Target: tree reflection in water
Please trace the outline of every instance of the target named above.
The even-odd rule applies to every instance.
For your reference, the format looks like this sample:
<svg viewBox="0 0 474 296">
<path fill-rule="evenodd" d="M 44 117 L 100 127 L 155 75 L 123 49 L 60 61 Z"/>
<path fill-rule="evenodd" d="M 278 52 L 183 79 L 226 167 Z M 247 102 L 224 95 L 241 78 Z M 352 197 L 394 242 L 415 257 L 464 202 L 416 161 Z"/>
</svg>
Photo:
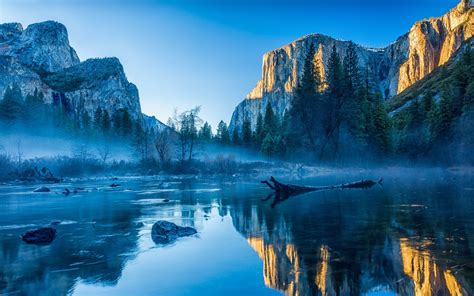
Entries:
<svg viewBox="0 0 474 296">
<path fill-rule="evenodd" d="M 391 186 L 387 188 L 368 191 L 332 191 L 308 193 L 303 197 L 279 199 L 268 204 L 259 207 L 243 202 L 231 211 L 235 227 L 246 237 L 249 244 L 257 253 L 263 262 L 263 273 L 265 284 L 288 295 L 356 295 L 378 291 L 401 295 L 472 295 L 474 263 L 472 255 L 474 222 L 471 216 L 474 210 L 470 197 L 459 186 L 446 184 L 430 184 L 429 188 L 423 187 L 423 195 L 415 194 L 421 187 L 414 183 L 407 186 Z"/>
</svg>

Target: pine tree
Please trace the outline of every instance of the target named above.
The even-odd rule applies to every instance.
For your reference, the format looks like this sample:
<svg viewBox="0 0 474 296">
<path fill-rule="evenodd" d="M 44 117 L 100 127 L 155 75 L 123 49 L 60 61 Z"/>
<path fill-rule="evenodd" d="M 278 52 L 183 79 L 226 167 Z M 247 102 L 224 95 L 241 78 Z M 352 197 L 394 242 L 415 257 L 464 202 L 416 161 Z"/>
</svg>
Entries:
<svg viewBox="0 0 474 296">
<path fill-rule="evenodd" d="M 39 126 L 44 126 L 46 123 L 46 113 L 45 115 L 46 110 L 45 105 L 43 99 L 43 94 L 41 93 L 35 88 L 35 91 L 31 94 L 27 95 L 25 99 L 25 111 L 26 121 L 31 127 L 35 128 Z"/>
<path fill-rule="evenodd" d="M 433 107 L 435 103 L 434 100 L 434 95 L 430 88 L 425 95 L 423 97 L 422 106 L 423 112 L 425 116 L 424 119 L 426 120 Z"/>
<path fill-rule="evenodd" d="M 441 98 L 439 104 L 438 117 L 437 115 L 435 126 L 435 131 L 436 129 L 435 135 L 436 139 L 441 140 L 446 140 L 449 135 L 450 127 L 451 129 L 451 124 L 453 117 L 451 102 L 451 94 L 448 85 L 443 85 L 441 93 Z"/>
<path fill-rule="evenodd" d="M 93 124 L 96 131 L 96 132 L 101 131 L 102 131 L 103 120 L 102 117 L 102 110 L 99 106 L 95 111 L 94 113 L 94 117 Z"/>
<path fill-rule="evenodd" d="M 263 124 L 263 133 L 265 138 L 267 134 L 274 134 L 277 132 L 278 128 L 278 119 L 274 113 L 270 103 L 267 103 L 264 119 Z"/>
<path fill-rule="evenodd" d="M 308 140 L 311 146 L 311 149 L 315 149 L 316 141 L 316 125 L 317 127 L 321 111 L 321 106 L 320 101 L 321 97 L 319 92 L 322 87 L 319 66 L 315 58 L 315 49 L 312 43 L 304 60 L 303 73 L 301 78 L 298 82 L 294 93 L 295 93 L 290 110 L 290 115 L 295 123 L 299 126 L 301 126 L 301 136 L 295 136 L 301 138 L 302 136 L 301 142 Z"/>
<path fill-rule="evenodd" d="M 474 101 L 474 80 L 472 80 L 468 85 L 466 89 L 464 100 L 464 105 L 463 107 L 464 111 L 468 109 L 473 105 Z"/>
<path fill-rule="evenodd" d="M 242 130 L 242 140 L 244 145 L 246 146 L 250 146 L 252 142 L 252 135 L 251 124 L 250 120 L 246 119 L 245 119 L 243 123 Z"/>
<path fill-rule="evenodd" d="M 82 129 L 83 133 L 88 134 L 91 128 L 91 119 L 89 113 L 86 111 L 85 110 L 82 114 L 82 120 L 81 118 L 82 125 Z"/>
<path fill-rule="evenodd" d="M 372 139 L 378 151 L 384 153 L 389 153 L 391 145 L 390 142 L 390 119 L 381 99 L 380 94 L 374 100 L 374 129 L 372 132 Z"/>
<path fill-rule="evenodd" d="M 230 138 L 229 131 L 227 125 L 224 121 L 220 121 L 218 125 L 217 132 L 216 136 L 218 140 L 221 144 L 229 144 L 230 142 Z"/>
<path fill-rule="evenodd" d="M 346 55 L 343 62 L 344 76 L 343 87 L 344 95 L 344 111 L 343 109 L 344 121 L 347 123 L 349 130 L 354 137 L 359 140 L 359 144 L 365 145 L 366 137 L 365 128 L 366 120 L 366 114 L 367 102 L 364 96 L 365 92 L 362 86 L 360 71 L 358 63 L 358 57 L 354 43 L 350 42 L 346 52 Z"/>
<path fill-rule="evenodd" d="M 324 108 L 325 112 L 323 121 L 324 139 L 320 154 L 320 158 L 323 158 L 325 154 L 325 149 L 329 140 L 333 145 L 333 152 L 332 150 L 333 158 L 337 156 L 339 148 L 339 142 L 340 128 L 343 118 L 342 119 L 343 114 L 342 110 L 344 106 L 344 87 L 343 78 L 344 80 L 343 70 L 340 57 L 336 50 L 335 44 L 334 45 L 328 61 L 327 80 L 328 89 L 327 89 L 324 101 Z"/>
<path fill-rule="evenodd" d="M 235 145 L 239 145 L 241 144 L 241 140 L 237 129 L 235 126 L 232 133 L 232 143 Z"/>
<path fill-rule="evenodd" d="M 24 103 L 21 89 L 15 84 L 12 85 L 14 86 L 6 88 L 3 99 L 0 103 L 0 119 L 4 121 L 9 124 L 11 124 L 15 121 L 20 119 L 23 114 L 23 105 Z"/>
<path fill-rule="evenodd" d="M 102 122 L 101 129 L 104 133 L 108 133 L 110 131 L 111 123 L 110 117 L 107 111 L 107 110 L 104 109 L 102 112 Z"/>
<path fill-rule="evenodd" d="M 263 139 L 263 118 L 261 113 L 259 111 L 257 118 L 256 128 L 254 134 L 254 140 L 253 140 L 256 146 L 259 147 L 261 146 Z"/>
<path fill-rule="evenodd" d="M 212 138 L 212 129 L 208 122 L 205 122 L 201 128 L 199 132 L 199 134 L 198 138 L 202 141 L 210 141 Z"/>
<path fill-rule="evenodd" d="M 132 133 L 133 123 L 129 113 L 127 109 L 122 109 L 121 122 L 121 135 L 125 137 L 130 137 Z"/>
</svg>

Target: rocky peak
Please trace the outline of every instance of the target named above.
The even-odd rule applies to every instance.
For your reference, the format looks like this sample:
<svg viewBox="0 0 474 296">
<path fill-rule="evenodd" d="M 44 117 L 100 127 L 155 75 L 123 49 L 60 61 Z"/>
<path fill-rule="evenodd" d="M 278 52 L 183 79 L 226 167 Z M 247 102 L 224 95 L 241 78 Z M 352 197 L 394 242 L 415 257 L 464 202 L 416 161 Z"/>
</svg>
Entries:
<svg viewBox="0 0 474 296">
<path fill-rule="evenodd" d="M 0 24 L 0 44 L 19 37 L 22 33 L 23 29 L 22 25 L 19 23 L 7 23 L 3 24 Z"/>
<path fill-rule="evenodd" d="M 165 126 L 158 120 L 150 117 L 145 117 L 141 112 L 140 100 L 137 87 L 128 81 L 123 67 L 118 58 L 96 58 L 80 62 L 74 49 L 69 45 L 68 34 L 65 26 L 57 22 L 51 21 L 33 24 L 23 30 L 21 24 L 0 24 L 0 99 L 2 99 L 6 88 L 14 84 L 18 85 L 24 95 L 31 94 L 38 90 L 43 94 L 45 104 L 63 104 L 70 113 L 79 114 L 88 113 L 91 117 L 98 108 L 106 110 L 111 117 L 120 109 L 127 109 L 131 117 L 148 127 L 152 127 L 157 131 Z"/>
<path fill-rule="evenodd" d="M 0 49 L 0 55 L 11 56 L 15 57 L 22 63 L 40 72 L 53 72 L 78 64 L 80 61 L 74 49 L 69 45 L 68 34 L 64 25 L 53 21 L 47 21 L 30 25 L 23 31 L 20 24 L 5 24 L 0 27 L 0 35 L 3 40 Z"/>
</svg>

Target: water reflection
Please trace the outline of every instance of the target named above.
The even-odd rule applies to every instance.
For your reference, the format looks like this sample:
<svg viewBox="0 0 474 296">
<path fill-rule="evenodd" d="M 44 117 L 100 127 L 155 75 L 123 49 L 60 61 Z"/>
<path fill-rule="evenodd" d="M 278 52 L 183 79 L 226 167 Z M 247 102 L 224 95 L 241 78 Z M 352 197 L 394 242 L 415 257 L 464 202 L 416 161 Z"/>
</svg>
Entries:
<svg viewBox="0 0 474 296">
<path fill-rule="evenodd" d="M 384 293 L 390 295 L 472 295 L 474 261 L 472 245 L 469 241 L 474 225 L 472 216 L 473 202 L 458 186 L 448 183 L 435 184 L 423 182 L 425 195 L 409 195 L 419 190 L 418 185 L 405 187 L 387 188 L 376 191 L 339 191 L 307 195 L 302 199 L 290 201 L 275 209 L 270 205 L 248 209 L 250 205 L 242 202 L 231 212 L 236 228 L 246 237 L 249 244 L 257 253 L 263 262 L 263 276 L 266 285 L 287 295 L 352 295 Z"/>
<path fill-rule="evenodd" d="M 158 189 L 155 180 L 131 180 L 115 191 L 101 190 L 86 194 L 73 196 L 29 194 L 31 188 L 0 188 L 0 293 L 16 293 L 24 295 L 102 294 L 127 295 L 138 289 L 145 294 L 184 295 L 190 291 L 195 295 L 231 294 L 242 295 L 272 295 L 277 291 L 289 295 L 474 295 L 474 201 L 470 189 L 473 180 L 432 175 L 432 179 L 421 177 L 386 179 L 385 186 L 364 190 L 332 190 L 301 195 L 274 206 L 261 200 L 269 190 L 253 180 L 246 182 L 215 179 L 167 180 L 165 188 Z M 162 248 L 155 246 L 150 237 L 151 227 L 155 221 L 164 219 L 183 226 L 194 226 L 199 232 L 198 236 L 179 241 L 173 246 Z M 18 237 L 25 229 L 49 224 L 54 221 L 63 221 L 58 227 L 59 237 L 49 246 L 24 245 Z M 306 181 L 310 184 L 336 184 L 355 179 L 335 176 Z"/>
</svg>

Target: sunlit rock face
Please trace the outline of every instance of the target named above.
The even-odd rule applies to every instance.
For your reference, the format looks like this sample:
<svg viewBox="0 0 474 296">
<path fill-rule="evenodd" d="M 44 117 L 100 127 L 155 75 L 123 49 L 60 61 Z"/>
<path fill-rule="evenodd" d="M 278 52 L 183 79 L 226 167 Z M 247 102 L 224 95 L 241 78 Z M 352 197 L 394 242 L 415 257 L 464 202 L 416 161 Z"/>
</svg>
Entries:
<svg viewBox="0 0 474 296">
<path fill-rule="evenodd" d="M 0 99 L 2 99 L 6 88 L 15 84 L 19 86 L 24 96 L 33 94 L 36 89 L 43 94 L 45 103 L 52 104 L 58 101 L 70 111 L 76 114 L 88 113 L 92 117 L 97 107 L 107 111 L 111 117 L 119 109 L 127 109 L 133 119 L 141 121 L 145 126 L 160 130 L 166 126 L 157 120 L 148 120 L 142 116 L 137 86 L 128 81 L 122 65 L 117 58 L 91 59 L 81 62 L 73 48 L 69 45 L 68 34 L 63 24 L 51 21 L 29 25 L 25 30 L 19 23 L 0 24 Z"/>
<path fill-rule="evenodd" d="M 393 96 L 401 92 L 447 61 L 460 46 L 463 41 L 472 37 L 474 24 L 472 5 L 469 0 L 462 0 L 457 6 L 443 16 L 421 21 L 415 24 L 408 33 L 398 38 L 395 42 L 384 48 L 376 49 L 356 45 L 356 49 L 359 59 L 360 68 L 367 68 L 371 87 L 387 98 Z M 304 60 L 311 44 L 315 45 L 316 53 L 314 58 L 321 66 L 321 72 L 323 79 L 330 54 L 334 45 L 339 55 L 344 56 L 349 43 L 319 34 L 311 34 L 282 47 L 264 54 L 262 68 L 262 76 L 255 87 L 237 107 L 233 113 L 230 126 L 233 131 L 234 126 L 240 131 L 244 120 L 250 120 L 254 129 L 259 112 L 263 114 L 266 106 L 269 102 L 277 115 L 282 116 L 290 106 L 295 87 L 302 74 Z"/>
<path fill-rule="evenodd" d="M 460 47 L 462 42 L 472 37 L 474 25 L 473 10 L 469 0 L 462 0 L 456 7 L 442 17 L 432 18 L 418 22 L 413 26 L 407 36 L 408 48 L 408 58 L 399 68 L 399 80 L 396 94 L 401 92 L 431 72 L 432 70 L 448 61 L 455 51 Z"/>
</svg>

